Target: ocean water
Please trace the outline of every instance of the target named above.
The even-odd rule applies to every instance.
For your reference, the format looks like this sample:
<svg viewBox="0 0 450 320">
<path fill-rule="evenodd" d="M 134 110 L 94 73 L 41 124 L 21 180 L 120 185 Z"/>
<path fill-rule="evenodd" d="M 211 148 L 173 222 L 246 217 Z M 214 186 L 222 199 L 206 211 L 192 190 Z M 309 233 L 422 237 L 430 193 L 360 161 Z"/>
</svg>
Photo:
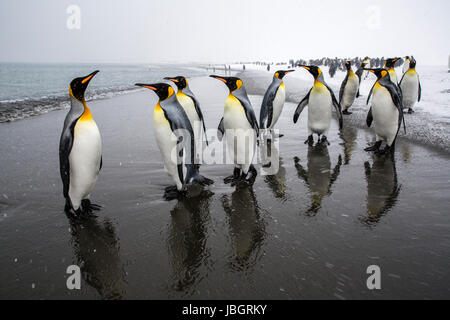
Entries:
<svg viewBox="0 0 450 320">
<path fill-rule="evenodd" d="M 68 87 L 70 82 L 73 78 L 83 76 L 97 69 L 101 71 L 90 84 L 86 93 L 87 100 L 106 98 L 138 89 L 133 83 L 140 82 L 145 82 L 149 83 L 158 81 L 167 76 L 184 75 L 188 77 L 199 76 L 207 73 L 203 69 L 180 65 L 133 65 L 111 64 L 46 64 L 0 63 L 0 122 L 8 122 L 68 107 L 69 103 Z"/>
</svg>

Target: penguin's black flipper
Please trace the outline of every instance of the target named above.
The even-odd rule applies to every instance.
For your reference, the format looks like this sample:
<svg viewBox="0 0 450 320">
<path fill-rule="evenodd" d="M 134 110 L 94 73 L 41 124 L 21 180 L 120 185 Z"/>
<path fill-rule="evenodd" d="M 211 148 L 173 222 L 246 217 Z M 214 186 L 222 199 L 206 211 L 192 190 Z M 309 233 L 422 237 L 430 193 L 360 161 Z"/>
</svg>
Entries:
<svg viewBox="0 0 450 320">
<path fill-rule="evenodd" d="M 277 92 L 279 85 L 277 88 L 276 83 L 277 82 L 272 82 L 272 83 L 267 90 L 264 96 L 261 107 L 260 116 L 260 128 L 263 129 L 270 127 L 271 123 L 272 123 L 273 113 L 273 102 L 276 96 L 276 92 Z M 267 118 L 267 123 L 265 126 L 264 123 Z"/>
<path fill-rule="evenodd" d="M 421 85 L 419 75 L 417 75 L 418 79 L 418 86 L 419 84 L 418 93 L 418 102 L 420 102 L 421 98 L 421 90 L 422 92 Z"/>
<path fill-rule="evenodd" d="M 254 130 L 255 130 L 257 137 L 259 137 L 259 126 L 253 109 L 247 97 L 244 99 L 240 97 L 236 96 L 235 96 L 240 102 L 244 108 L 247 119 Z"/>
<path fill-rule="evenodd" d="M 69 156 L 73 146 L 74 136 L 74 129 L 77 122 L 82 113 L 78 115 L 71 111 L 67 116 L 64 124 L 64 128 L 61 135 L 60 142 L 59 150 L 60 170 L 60 174 L 62 179 L 63 185 L 63 194 L 65 198 L 68 198 L 69 189 L 70 181 L 70 169 Z"/>
<path fill-rule="evenodd" d="M 224 118 L 222 117 L 218 127 L 218 137 L 219 141 L 222 141 L 223 137 L 225 133 L 224 124 Z"/>
<path fill-rule="evenodd" d="M 312 89 L 308 92 L 308 93 L 302 100 L 299 104 L 294 114 L 293 120 L 295 124 L 296 123 L 297 123 L 299 117 L 304 108 L 308 105 L 309 101 L 309 99 L 310 93 Z"/>
<path fill-rule="evenodd" d="M 329 91 L 331 95 L 332 99 L 333 106 L 335 107 L 339 123 L 339 129 L 342 129 L 343 127 L 343 118 L 340 104 L 337 100 L 332 90 L 329 86 L 325 84 Z"/>
<path fill-rule="evenodd" d="M 403 122 L 404 130 L 406 134 L 406 127 L 403 112 L 403 107 L 402 96 L 401 92 L 399 88 L 396 84 L 391 81 L 383 81 L 382 85 L 388 90 L 391 96 L 392 100 L 397 108 L 399 113 L 398 126 L 398 131 L 401 131 L 400 130 L 402 122 Z"/>
<path fill-rule="evenodd" d="M 206 128 L 203 115 L 200 107 L 199 103 L 193 94 L 190 90 L 186 90 L 187 88 L 185 90 L 183 93 L 184 93 L 193 100 L 194 106 L 201 122 L 202 122 L 202 124 L 205 136 L 206 142 L 207 146 L 208 144 L 208 140 L 206 132 Z"/>
<path fill-rule="evenodd" d="M 369 128 L 371 127 L 373 121 L 372 108 L 370 108 L 366 119 L 366 123 Z"/>
<path fill-rule="evenodd" d="M 347 83 L 349 75 L 348 76 L 348 72 L 347 74 L 341 85 L 339 95 L 339 104 L 341 104 L 344 93 L 345 87 Z"/>
</svg>

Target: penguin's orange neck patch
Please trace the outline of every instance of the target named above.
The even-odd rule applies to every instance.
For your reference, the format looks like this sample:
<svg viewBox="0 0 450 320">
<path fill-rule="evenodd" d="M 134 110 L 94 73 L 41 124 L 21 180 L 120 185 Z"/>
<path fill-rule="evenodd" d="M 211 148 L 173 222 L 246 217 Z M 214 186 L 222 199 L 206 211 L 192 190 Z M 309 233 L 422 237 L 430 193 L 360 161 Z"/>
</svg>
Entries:
<svg viewBox="0 0 450 320">
<path fill-rule="evenodd" d="M 161 105 L 159 103 L 155 106 L 154 111 L 162 111 Z"/>
<path fill-rule="evenodd" d="M 80 121 L 89 121 L 93 119 L 92 115 L 89 108 L 87 106 L 85 102 L 84 105 L 84 111 L 82 115 L 79 120 Z"/>
</svg>

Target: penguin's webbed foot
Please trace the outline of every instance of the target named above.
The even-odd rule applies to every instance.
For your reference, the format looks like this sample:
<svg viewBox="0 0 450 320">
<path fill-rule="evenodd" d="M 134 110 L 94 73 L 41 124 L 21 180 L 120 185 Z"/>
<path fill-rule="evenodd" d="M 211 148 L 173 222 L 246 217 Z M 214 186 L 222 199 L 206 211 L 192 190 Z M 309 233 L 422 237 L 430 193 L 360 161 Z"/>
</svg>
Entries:
<svg viewBox="0 0 450 320">
<path fill-rule="evenodd" d="M 171 186 L 169 186 L 165 188 L 165 192 L 169 192 L 178 191 L 177 188 L 177 186 L 175 185 Z"/>
<path fill-rule="evenodd" d="M 373 146 L 363 149 L 367 152 L 375 152 L 379 151 L 380 147 L 382 142 L 381 141 L 377 141 Z"/>
<path fill-rule="evenodd" d="M 345 110 L 341 113 L 345 115 L 350 115 L 353 113 L 348 111 L 349 110 Z"/>
<path fill-rule="evenodd" d="M 224 179 L 224 183 L 227 184 L 234 183 L 238 180 L 240 179 L 241 173 L 241 169 L 237 168 L 235 168 L 233 172 L 233 175 L 229 176 Z"/>
<path fill-rule="evenodd" d="M 309 146 L 313 146 L 314 142 L 313 135 L 310 135 L 304 143 L 304 144 L 308 144 Z"/>
<path fill-rule="evenodd" d="M 252 165 L 250 165 L 248 173 L 244 175 L 244 174 L 242 175 L 241 180 L 246 182 L 247 184 L 252 185 L 253 185 L 255 181 L 257 176 L 257 172 L 256 168 Z"/>
<path fill-rule="evenodd" d="M 82 204 L 83 209 L 89 209 L 93 211 L 97 211 L 101 210 L 102 206 L 101 205 L 90 203 L 92 202 L 88 199 L 85 199 L 81 201 L 81 206 Z"/>
<path fill-rule="evenodd" d="M 195 183 L 196 182 L 201 185 L 204 186 L 208 186 L 214 184 L 214 181 L 201 175 L 200 175 L 195 179 Z"/>
<path fill-rule="evenodd" d="M 324 134 L 320 140 L 321 145 L 322 144 L 326 143 L 327 145 L 331 145 L 330 144 L 326 136 Z"/>
<path fill-rule="evenodd" d="M 182 197 L 186 194 L 186 191 L 179 191 L 175 186 L 175 191 L 174 189 L 166 190 L 163 197 L 165 199 L 163 200 L 169 201 L 181 198 Z"/>
<path fill-rule="evenodd" d="M 411 108 L 408 109 L 408 114 L 413 114 L 414 112 L 415 111 Z"/>
</svg>

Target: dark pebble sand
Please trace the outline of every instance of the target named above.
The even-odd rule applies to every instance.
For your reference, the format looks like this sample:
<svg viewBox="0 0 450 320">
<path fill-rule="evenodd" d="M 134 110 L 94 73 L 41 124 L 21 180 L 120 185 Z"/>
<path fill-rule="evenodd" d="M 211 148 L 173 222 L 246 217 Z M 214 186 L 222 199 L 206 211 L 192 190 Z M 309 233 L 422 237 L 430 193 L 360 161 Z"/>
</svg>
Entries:
<svg viewBox="0 0 450 320">
<path fill-rule="evenodd" d="M 261 165 L 257 166 L 259 174 L 253 187 L 232 188 L 221 181 L 233 171 L 231 165 L 210 165 L 202 167 L 201 172 L 216 183 L 196 198 L 167 202 L 162 199 L 164 188 L 173 183 L 164 171 L 153 134 L 152 111 L 157 99 L 149 90 L 88 103 L 103 136 L 103 169 L 91 199 L 104 207 L 95 219 L 71 222 L 65 214 L 59 170 L 58 151 L 59 137 L 67 110 L 61 110 L 0 126 L 1 171 L 0 177 L 0 298 L 57 299 L 104 298 L 283 299 L 329 298 L 334 299 L 449 298 L 450 239 L 449 154 L 413 143 L 400 137 L 394 158 L 373 156 L 362 151 L 373 139 L 372 131 L 348 124 L 340 136 L 334 119 L 329 137 L 331 145 L 310 148 L 302 143 L 306 138 L 306 111 L 297 125 L 291 123 L 296 104 L 287 103 L 278 126 L 285 135 L 279 142 L 280 169 L 276 176 L 261 176 Z M 191 81 L 191 87 L 199 99 L 209 128 L 217 128 L 227 93 L 223 84 L 213 79 L 198 78 Z M 73 264 L 80 265 L 83 276 L 81 290 L 69 291 L 66 286 L 66 268 Z M 381 290 L 371 292 L 366 285 L 366 268 L 377 264 L 381 269 Z M 249 96 L 258 115 L 262 96 Z"/>
</svg>

